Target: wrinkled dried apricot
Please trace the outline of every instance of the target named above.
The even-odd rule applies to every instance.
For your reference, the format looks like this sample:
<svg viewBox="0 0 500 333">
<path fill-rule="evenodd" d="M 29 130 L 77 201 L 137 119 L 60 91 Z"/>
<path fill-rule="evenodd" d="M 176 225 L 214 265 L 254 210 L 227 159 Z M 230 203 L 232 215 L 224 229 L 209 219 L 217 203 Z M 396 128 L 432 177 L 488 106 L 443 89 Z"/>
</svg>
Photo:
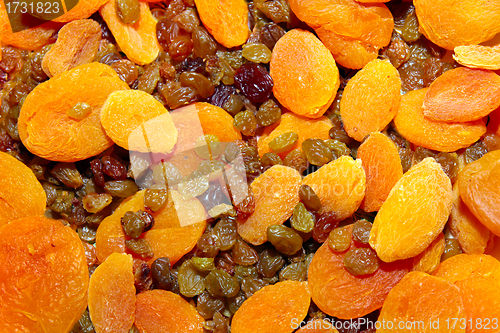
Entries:
<svg viewBox="0 0 500 333">
<path fill-rule="evenodd" d="M 338 331 L 335 327 L 335 324 L 331 321 L 330 321 L 323 319 L 315 319 L 310 321 L 306 324 L 301 327 L 296 333 L 338 333 Z"/>
<path fill-rule="evenodd" d="M 419 90 L 411 91 L 402 96 L 399 110 L 394 119 L 394 123 L 397 130 L 403 137 L 415 145 L 443 152 L 452 152 L 469 146 L 475 142 L 486 132 L 486 127 L 483 119 L 464 123 L 451 123 L 436 121 L 424 117 L 423 108 L 423 104 L 425 96 L 429 88 L 425 88 Z"/>
<path fill-rule="evenodd" d="M 323 115 L 332 103 L 340 84 L 338 69 L 334 59 L 328 50 L 315 35 L 305 30 L 295 29 L 290 31 L 280 38 L 274 47 L 270 64 L 270 73 L 274 82 L 273 93 L 280 103 L 295 114 L 311 118 L 317 118 Z"/>
<path fill-rule="evenodd" d="M 492 276 L 500 269 L 500 262 L 492 256 L 483 254 L 475 254 L 471 255 L 465 254 L 460 254 L 455 256 L 454 256 L 447 259 L 441 263 L 433 274 L 434 275 L 443 278 L 452 283 L 464 280 L 470 277 L 474 274 L 478 274 L 485 277 Z"/>
<path fill-rule="evenodd" d="M 456 46 L 454 49 L 453 59 L 457 61 L 460 65 L 466 66 L 470 68 L 478 68 L 483 69 L 496 70 L 500 69 L 500 45 L 493 46 L 473 45 L 465 45 L 463 46 Z"/>
<path fill-rule="evenodd" d="M 289 167 L 279 165 L 275 165 L 267 170 L 250 184 L 254 196 L 255 202 L 255 211 L 248 218 L 237 225 L 237 229 L 240 236 L 246 241 L 255 245 L 260 245 L 267 241 L 267 228 L 271 225 L 283 224 L 292 214 L 295 207 L 299 201 L 299 196 L 298 192 L 301 181 L 301 176 L 296 170 Z"/>
<path fill-rule="evenodd" d="M 446 321 L 452 318 L 458 322 L 466 322 L 466 316 L 459 288 L 443 279 L 432 276 L 422 272 L 410 272 L 390 291 L 382 308 L 378 320 L 393 325 L 385 325 L 376 331 L 379 332 L 392 332 L 396 330 L 400 332 L 465 332 L 463 325 L 446 326 Z M 432 326 L 433 322 L 439 323 Z M 437 298 L 441 301 L 436 302 Z"/>
<path fill-rule="evenodd" d="M 216 40 L 225 47 L 230 48 L 238 46 L 246 42 L 249 35 L 248 22 L 248 6 L 244 0 L 225 0 L 221 1 L 211 0 L 194 0 L 202 22 L 207 29 Z"/>
<path fill-rule="evenodd" d="M 79 320 L 87 305 L 87 291 L 89 278 L 85 253 L 82 243 L 77 234 L 70 228 L 62 225 L 61 222 L 43 217 L 28 217 L 14 221 L 0 229 L 0 283 L 2 292 L 0 294 L 0 318 L 3 332 L 48 332 L 53 333 L 70 332 L 74 324 Z"/>
<path fill-rule="evenodd" d="M 151 13 L 149 7 L 148 3 L 140 2 L 140 18 L 135 24 L 131 25 L 124 24 L 119 18 L 117 13 L 116 0 L 110 0 L 105 5 L 100 8 L 100 13 L 115 38 L 117 43 L 120 48 L 127 56 L 130 60 L 139 65 L 149 64 L 156 59 L 161 49 L 156 36 L 156 20 Z"/>
<path fill-rule="evenodd" d="M 3 170 L 0 174 L 0 227 L 12 221 L 23 217 L 43 215 L 46 203 L 46 194 L 40 183 L 33 173 L 31 169 L 15 158 L 4 152 L 0 152 L 0 170 Z"/>
<path fill-rule="evenodd" d="M 27 149 L 40 157 L 55 161 L 72 162 L 85 159 L 98 154 L 110 147 L 113 143 L 105 133 L 99 118 L 101 108 L 109 94 L 117 90 L 125 90 L 129 88 L 118 76 L 112 68 L 103 64 L 94 62 L 78 66 L 55 77 L 39 85 L 28 94 L 21 109 L 18 124 L 19 135 Z M 82 120 L 70 118 L 66 112 L 79 102 L 84 102 L 92 107 L 92 112 Z"/>
<path fill-rule="evenodd" d="M 233 126 L 234 119 L 223 109 L 208 103 L 199 102 L 194 104 L 204 133 L 205 135 L 212 134 L 217 136 L 221 142 L 230 142 L 236 140 L 241 139 L 241 135 L 238 129 Z"/>
<path fill-rule="evenodd" d="M 203 326 L 204 320 L 198 313 L 194 307 L 180 296 L 169 291 L 157 289 L 143 292 L 137 295 L 135 325 L 141 333 L 162 333 L 166 332 L 173 333 L 183 333 L 187 332 L 200 333 L 204 333 Z"/>
<path fill-rule="evenodd" d="M 58 33 L 57 41 L 45 55 L 42 62 L 42 67 L 45 73 L 50 77 L 52 77 L 79 65 L 91 62 L 94 58 L 98 50 L 101 37 L 101 29 L 99 24 L 95 21 L 88 19 L 71 22 L 65 25 Z"/>
<path fill-rule="evenodd" d="M 354 276 L 345 269 L 343 261 L 346 252 L 333 252 L 328 244 L 324 243 L 316 252 L 309 267 L 308 276 L 309 287 L 314 303 L 326 314 L 343 319 L 349 319 L 361 317 L 381 307 L 388 293 L 408 271 L 410 262 L 406 260 L 392 263 L 381 262 L 379 269 L 371 275 L 359 276 Z M 350 249 L 360 248 L 352 239 Z M 352 234 L 352 226 L 345 226 L 346 230 Z"/>
<path fill-rule="evenodd" d="M 362 143 L 357 152 L 357 159 L 362 160 L 362 166 L 366 174 L 366 192 L 361 207 L 365 212 L 378 211 L 396 183 L 403 176 L 403 171 L 401 161 L 397 147 L 387 136 L 379 132 L 371 134 L 366 141 Z"/>
<path fill-rule="evenodd" d="M 241 305 L 234 315 L 232 321 L 231 332 L 236 333 L 251 333 L 257 330 L 262 333 L 291 333 L 294 331 L 293 322 L 299 323 L 306 317 L 310 303 L 310 296 L 307 287 L 307 283 L 289 280 L 264 287 L 256 292 Z"/>
<path fill-rule="evenodd" d="M 426 158 L 406 172 L 400 180 L 395 184 L 388 197 L 380 209 L 376 217 L 371 230 L 369 244 L 376 250 L 379 257 L 386 262 L 410 258 L 422 253 L 435 239 L 443 230 L 451 210 L 452 202 L 452 188 L 450 180 L 441 167 L 433 158 Z"/>
<path fill-rule="evenodd" d="M 320 199 L 322 206 L 322 212 L 334 212 L 340 221 L 352 215 L 359 207 L 365 195 L 366 181 L 366 176 L 360 160 L 354 160 L 349 156 L 343 156 L 327 164 L 316 171 L 304 177 L 302 184 L 310 186 Z"/>
<path fill-rule="evenodd" d="M 348 82 L 344 90 L 340 103 L 340 112 L 345 130 L 349 136 L 358 141 L 362 141 L 370 133 L 383 130 L 392 120 L 396 114 L 399 106 L 400 100 L 401 81 L 398 70 L 387 60 L 382 60 L 376 59 L 370 62 L 354 75 Z"/>
<path fill-rule="evenodd" d="M 473 69 L 462 67 L 447 71 L 440 76 L 430 85 L 429 89 L 426 93 L 423 105 L 423 112 L 424 116 L 436 121 L 455 122 L 467 122 L 477 120 L 486 116 L 500 106 L 500 76 L 491 71 L 478 69 Z"/>
<path fill-rule="evenodd" d="M 445 249 L 445 243 L 444 234 L 441 233 L 422 253 L 413 258 L 412 271 L 418 271 L 430 274 L 435 270 L 440 263 L 441 257 Z"/>
<path fill-rule="evenodd" d="M 101 123 L 107 134 L 116 144 L 128 150 L 143 152 L 164 153 L 171 153 L 177 140 L 178 133 L 171 116 L 162 104 L 156 100 L 153 96 L 145 92 L 138 90 L 125 90 L 123 91 L 116 91 L 110 94 L 102 107 L 100 115 Z"/>
<path fill-rule="evenodd" d="M 452 0 L 433 1 L 421 0 L 414 0 L 414 4 L 419 24 L 419 30 L 432 42 L 446 49 L 453 50 L 455 46 L 477 44 L 488 40 L 495 36 L 500 30 L 500 9 L 499 5 L 496 1 L 490 2 L 485 2 L 481 0 L 462 0 L 458 1 Z"/>
<path fill-rule="evenodd" d="M 294 114 L 294 113 L 289 112 L 282 115 L 279 125 L 276 127 L 269 133 L 263 132 L 265 133 L 259 137 L 258 144 L 259 155 L 262 156 L 266 153 L 273 151 L 269 148 L 269 143 L 276 138 L 283 134 L 292 132 L 298 134 L 298 141 L 285 152 L 280 154 L 280 156 L 284 157 L 292 150 L 297 149 L 301 149 L 303 141 L 310 138 L 328 140 L 329 138 L 329 131 L 332 126 L 332 122 L 328 118 L 323 116 L 315 119 L 311 119 Z"/>
<path fill-rule="evenodd" d="M 88 306 L 91 319 L 97 333 L 102 332 L 106 332 L 127 333 L 134 323 L 135 315 L 136 290 L 134 285 L 133 262 L 131 255 L 123 254 L 113 253 L 102 263 L 95 270 L 90 279 L 88 295 Z"/>
<path fill-rule="evenodd" d="M 500 206 L 500 150 L 496 150 L 488 153 L 478 160 L 469 164 L 459 173 L 458 184 L 460 196 L 475 217 L 493 233 L 500 236 L 500 213 L 498 209 Z"/>
</svg>

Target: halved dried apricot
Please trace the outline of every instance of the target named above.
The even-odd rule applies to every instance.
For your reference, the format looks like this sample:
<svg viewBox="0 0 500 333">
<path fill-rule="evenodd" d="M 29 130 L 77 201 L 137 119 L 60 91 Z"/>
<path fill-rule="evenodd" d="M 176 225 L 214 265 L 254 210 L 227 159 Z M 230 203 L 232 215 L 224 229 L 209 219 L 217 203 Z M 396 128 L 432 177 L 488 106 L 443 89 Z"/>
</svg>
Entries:
<svg viewBox="0 0 500 333">
<path fill-rule="evenodd" d="M 470 277 L 474 274 L 478 274 L 485 277 L 492 276 L 500 269 L 500 262 L 492 256 L 483 254 L 475 254 L 471 255 L 465 254 L 459 254 L 447 259 L 441 263 L 433 274 L 434 275 L 442 278 L 452 283 L 464 280 Z"/>
<path fill-rule="evenodd" d="M 418 271 L 427 273 L 432 274 L 437 267 L 441 261 L 441 257 L 445 249 L 445 243 L 444 234 L 441 233 L 422 253 L 413 258 L 412 271 Z"/>
<path fill-rule="evenodd" d="M 212 134 L 217 136 L 221 142 L 230 142 L 241 138 L 241 134 L 238 129 L 233 126 L 234 120 L 228 112 L 221 108 L 208 103 L 199 102 L 194 104 L 204 133 L 205 135 Z M 192 105 L 187 107 L 193 107 Z"/>
<path fill-rule="evenodd" d="M 460 64 L 467 67 L 472 68 L 480 68 L 485 69 L 496 70 L 500 69 L 500 45 L 495 46 L 471 45 L 465 45 L 463 46 L 456 46 L 454 49 L 453 59 L 454 59 Z"/>
</svg>

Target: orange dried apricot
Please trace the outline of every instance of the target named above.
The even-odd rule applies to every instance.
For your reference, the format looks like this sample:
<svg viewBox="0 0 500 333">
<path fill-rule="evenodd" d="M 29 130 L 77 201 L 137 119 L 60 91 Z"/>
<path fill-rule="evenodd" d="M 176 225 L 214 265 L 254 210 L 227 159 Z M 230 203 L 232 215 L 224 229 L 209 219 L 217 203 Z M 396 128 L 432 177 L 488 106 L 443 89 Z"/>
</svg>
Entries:
<svg viewBox="0 0 500 333">
<path fill-rule="evenodd" d="M 83 64 L 50 79 L 42 83 L 29 93 L 21 109 L 18 124 L 19 135 L 26 148 L 38 156 L 49 160 L 65 162 L 72 162 L 82 160 L 98 154 L 111 146 L 113 142 L 105 133 L 100 121 L 100 110 L 109 94 L 117 90 L 125 90 L 129 88 L 118 76 L 112 68 L 103 64 L 94 62 L 87 64 Z M 75 119 L 68 116 L 68 112 L 76 103 L 85 103 L 92 107 L 92 112 L 83 119 Z"/>
<path fill-rule="evenodd" d="M 303 178 L 302 184 L 310 186 L 320 199 L 322 206 L 322 212 L 335 212 L 340 221 L 352 215 L 359 207 L 365 195 L 366 183 L 366 176 L 360 160 L 354 160 L 349 156 L 343 156 L 331 162 L 330 162 L 319 169 Z"/>
<path fill-rule="evenodd" d="M 243 0 L 195 0 L 196 7 L 198 11 L 200 18 L 204 25 L 210 33 L 219 43 L 228 48 L 239 46 L 246 42 L 250 32 L 248 28 L 248 19 L 249 13 L 247 3 Z"/>
<path fill-rule="evenodd" d="M 110 0 L 77 0 L 76 5 L 63 15 L 53 20 L 56 22 L 68 22 L 76 20 L 88 18 L 94 13 L 99 10 L 100 7 Z M 69 1 L 67 1 L 66 6 L 68 6 Z M 72 3 L 75 3 L 73 0 Z"/>
<path fill-rule="evenodd" d="M 378 132 L 370 134 L 367 140 L 361 144 L 357 152 L 357 159 L 361 160 L 363 168 L 366 174 L 366 191 L 365 196 L 361 204 L 361 208 L 366 212 L 378 211 L 394 186 L 403 175 L 403 171 L 400 157 L 396 146 L 391 139 L 384 134 Z"/>
<path fill-rule="evenodd" d="M 240 236 L 246 241 L 255 245 L 260 245 L 267 241 L 267 228 L 272 225 L 283 224 L 292 214 L 295 207 L 299 201 L 299 196 L 298 191 L 301 184 L 301 176 L 295 169 L 288 167 L 279 165 L 275 165 L 267 170 L 253 181 L 250 186 L 254 195 L 255 203 L 255 211 L 246 220 L 240 221 L 237 226 L 237 230 Z"/>
<path fill-rule="evenodd" d="M 230 142 L 236 140 L 241 139 L 241 134 L 238 129 L 233 126 L 234 120 L 224 109 L 208 103 L 200 102 L 193 104 L 196 108 L 203 131 L 204 135 L 212 134 L 217 136 L 221 142 Z M 187 107 L 193 107 L 192 105 Z"/>
<path fill-rule="evenodd" d="M 461 198 L 459 192 L 458 182 L 456 182 L 453 187 L 453 204 L 448 224 L 451 232 L 457 239 L 460 246 L 463 251 L 468 254 L 480 254 L 484 253 L 488 245 L 491 234 L 489 230 L 473 215 Z"/>
<path fill-rule="evenodd" d="M 159 289 L 156 289 L 143 292 L 137 295 L 136 308 L 135 325 L 141 333 L 162 333 L 166 332 L 173 333 L 183 333 L 187 332 L 200 333 L 204 333 L 203 326 L 204 320 L 198 313 L 194 307 L 180 296 L 171 292 Z"/>
<path fill-rule="evenodd" d="M 440 263 L 441 257 L 444 252 L 445 248 L 445 243 L 444 234 L 441 233 L 422 253 L 413 258 L 412 271 L 418 271 L 430 274 L 435 270 Z"/>
<path fill-rule="evenodd" d="M 423 252 L 436 238 L 442 232 L 451 210 L 452 204 L 452 188 L 450 180 L 441 167 L 433 158 L 427 158 L 409 169 L 394 186 L 375 218 L 370 234 L 369 243 L 383 261 L 390 262 L 414 257 Z"/>
<path fill-rule="evenodd" d="M 387 324 L 377 328 L 377 332 L 420 332 L 424 333 L 429 332 L 465 332 L 465 328 L 460 325 L 452 325 L 451 317 L 458 322 L 466 322 L 466 316 L 463 303 L 460 294 L 459 288 L 443 279 L 432 276 L 422 272 L 410 272 L 390 291 L 382 308 L 379 316 L 378 321 Z M 446 325 L 447 319 L 450 325 Z M 436 302 L 439 298 L 440 302 Z"/>
<path fill-rule="evenodd" d="M 156 36 L 156 20 L 151 13 L 149 7 L 148 3 L 140 2 L 140 18 L 135 24 L 127 25 L 120 20 L 117 13 L 116 4 L 116 0 L 109 0 L 105 5 L 101 7 L 99 11 L 104 20 L 107 24 L 121 50 L 130 60 L 139 65 L 149 64 L 156 59 L 161 49 Z"/>
<path fill-rule="evenodd" d="M 460 171 L 458 179 L 458 185 L 460 196 L 475 217 L 492 232 L 498 236 L 500 233 L 500 213 L 498 209 L 500 206 L 500 149 L 486 154 L 478 160 L 468 165 Z"/>
<path fill-rule="evenodd" d="M 491 71 L 478 69 L 472 69 L 463 67 L 459 67 L 444 73 L 433 82 L 426 93 L 423 104 L 423 112 L 424 116 L 436 121 L 455 122 L 467 122 L 477 120 L 486 116 L 500 106 L 500 76 Z"/>
<path fill-rule="evenodd" d="M 3 170 L 0 174 L 0 227 L 12 221 L 23 217 L 43 215 L 46 204 L 46 194 L 40 183 L 33 173 L 31 169 L 17 159 L 6 153 L 0 151 L 0 170 Z"/>
<path fill-rule="evenodd" d="M 401 80 L 397 69 L 387 60 L 383 60 L 375 59 L 370 62 L 354 75 L 348 82 L 344 90 L 340 103 L 340 113 L 343 122 L 344 128 L 348 135 L 358 141 L 362 141 L 370 133 L 383 130 L 392 120 L 397 113 L 400 101 Z"/>
<path fill-rule="evenodd" d="M 107 135 L 118 145 L 128 150 L 143 152 L 164 153 L 170 153 L 173 149 L 178 137 L 177 130 L 171 117 L 166 108 L 151 95 L 145 92 L 138 90 L 124 90 L 114 92 L 109 95 L 101 109 L 100 118 L 102 125 Z"/>
<path fill-rule="evenodd" d="M 316 36 L 310 32 L 299 29 L 295 29 L 288 32 L 278 40 L 273 50 L 270 66 L 270 74 L 274 82 L 273 93 L 280 103 L 295 114 L 311 118 L 317 118 L 323 115 L 332 103 L 340 84 L 338 68 L 332 55 Z"/>
<path fill-rule="evenodd" d="M 500 4 L 498 0 L 485 2 L 481 0 L 443 0 L 439 1 L 415 0 L 414 4 L 419 24 L 419 31 L 423 33 L 430 41 L 446 49 L 453 50 L 455 46 L 477 44 L 486 41 L 494 37 L 500 30 Z"/>
<path fill-rule="evenodd" d="M 294 323 L 298 325 L 307 315 L 311 299 L 306 282 L 301 282 L 289 280 L 264 287 L 256 292 L 242 304 L 233 316 L 231 328 L 231 333 L 252 333 L 257 331 L 263 333 L 292 333 L 294 330 Z"/>
<path fill-rule="evenodd" d="M 390 263 L 381 262 L 379 269 L 371 275 L 355 276 L 349 273 L 344 266 L 344 257 L 347 252 L 333 252 L 326 242 L 316 251 L 308 271 L 308 281 L 313 301 L 322 311 L 329 315 L 344 319 L 358 318 L 380 308 L 389 292 L 409 270 L 410 261 L 406 260 Z M 351 240 L 350 249 L 359 249 L 359 244 Z M 348 232 L 352 234 L 352 225 L 345 227 Z"/>
<path fill-rule="evenodd" d="M 280 156 L 285 157 L 289 151 L 296 149 L 302 149 L 302 142 L 310 138 L 326 140 L 330 139 L 329 135 L 329 131 L 332 126 L 332 123 L 330 119 L 324 116 L 315 119 L 311 119 L 297 115 L 288 111 L 282 115 L 280 123 L 269 133 L 265 133 L 258 138 L 258 145 L 259 155 L 262 156 L 267 153 L 272 151 L 269 146 L 270 142 L 282 134 L 290 132 L 295 132 L 298 136 L 298 140 L 294 145 L 290 147 L 290 150 L 284 153 L 281 153 Z"/>
<path fill-rule="evenodd" d="M 97 333 L 104 332 L 127 333 L 134 323 L 135 315 L 136 290 L 134 285 L 133 262 L 131 255 L 123 254 L 113 253 L 102 263 L 95 270 L 90 279 L 88 295 L 88 305 L 91 320 Z"/>
<path fill-rule="evenodd" d="M 474 254 L 470 255 L 466 254 L 459 254 L 445 260 L 441 263 L 433 274 L 434 275 L 442 278 L 452 283 L 464 280 L 470 277 L 474 274 L 478 274 L 485 277 L 494 276 L 496 272 L 500 269 L 500 262 L 492 256 L 483 254 Z"/>
<path fill-rule="evenodd" d="M 324 319 L 315 319 L 310 321 L 299 329 L 296 333 L 338 333 L 338 331 L 335 327 L 334 324 L 335 325 L 332 321 L 328 321 Z"/>
<path fill-rule="evenodd" d="M 88 19 L 84 19 L 71 22 L 65 25 L 58 33 L 57 41 L 45 55 L 42 62 L 42 67 L 45 73 L 50 77 L 54 76 L 79 65 L 91 62 L 94 58 L 98 50 L 101 37 L 101 29 L 99 24 L 95 21 Z"/>
<path fill-rule="evenodd" d="M 486 131 L 486 125 L 483 119 L 464 123 L 452 123 L 436 121 L 426 118 L 423 112 L 423 104 L 425 96 L 429 88 L 425 88 L 419 90 L 411 91 L 402 96 L 399 110 L 394 119 L 394 123 L 397 130 L 403 137 L 415 145 L 434 150 L 445 152 L 452 152 L 462 148 L 468 147 L 478 140 Z"/>
<path fill-rule="evenodd" d="M 456 46 L 454 49 L 453 59 L 457 61 L 460 65 L 466 66 L 470 68 L 479 68 L 483 69 L 496 70 L 500 69 L 500 45 L 493 46 L 473 45 L 464 45 L 462 46 Z"/>
<path fill-rule="evenodd" d="M 3 332 L 60 333 L 70 332 L 74 324 L 79 320 L 87 305 L 87 292 L 89 277 L 84 249 L 82 244 L 76 232 L 57 221 L 40 216 L 22 218 L 0 228 L 0 302 L 0 320 Z"/>
</svg>

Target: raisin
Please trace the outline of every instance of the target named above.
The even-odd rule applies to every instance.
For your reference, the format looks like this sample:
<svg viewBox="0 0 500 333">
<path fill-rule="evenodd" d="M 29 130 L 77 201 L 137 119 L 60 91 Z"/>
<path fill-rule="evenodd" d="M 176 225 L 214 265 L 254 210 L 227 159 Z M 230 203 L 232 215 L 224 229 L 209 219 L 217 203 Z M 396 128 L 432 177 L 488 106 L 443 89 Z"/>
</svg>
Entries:
<svg viewBox="0 0 500 333">
<path fill-rule="evenodd" d="M 250 101 L 263 103 L 268 99 L 272 91 L 273 86 L 273 82 L 271 77 L 267 71 L 263 66 L 253 63 L 247 63 L 239 68 L 235 75 L 235 84 Z"/>
<path fill-rule="evenodd" d="M 313 230 L 314 226 L 314 218 L 312 214 L 307 210 L 302 202 L 299 202 L 294 209 L 292 217 L 291 216 L 290 221 L 292 228 L 300 232 L 307 233 Z"/>
<path fill-rule="evenodd" d="M 328 244 L 331 249 L 336 252 L 341 252 L 345 251 L 350 247 L 351 241 L 351 235 L 347 227 L 340 227 L 340 228 L 336 228 L 331 231 L 328 237 Z"/>
<path fill-rule="evenodd" d="M 249 245 L 245 242 L 241 240 L 237 240 L 232 249 L 232 257 L 235 263 L 239 265 L 248 266 L 257 263 L 258 259 L 258 255 L 256 251 Z"/>
<path fill-rule="evenodd" d="M 258 111 L 256 114 L 257 123 L 261 126 L 269 126 L 277 122 L 281 119 L 281 108 L 271 99 L 265 102 L 260 106 Z"/>
<path fill-rule="evenodd" d="M 256 134 L 257 126 L 257 121 L 255 115 L 252 111 L 243 111 L 238 113 L 234 118 L 234 126 L 243 134 L 247 136 L 253 136 Z"/>
<path fill-rule="evenodd" d="M 299 197 L 300 199 L 307 208 L 313 211 L 318 212 L 321 210 L 322 206 L 320 199 L 311 187 L 307 185 L 302 185 L 299 189 Z"/>
<path fill-rule="evenodd" d="M 327 212 L 322 214 L 321 214 L 317 220 L 315 225 L 313 229 L 313 238 L 316 242 L 321 243 L 325 242 L 327 239 L 329 234 L 333 229 L 337 227 L 340 222 L 335 212 Z"/>
<path fill-rule="evenodd" d="M 322 140 L 318 139 L 306 139 L 302 144 L 302 149 L 308 161 L 313 165 L 321 166 L 329 162 L 333 159 L 333 155 L 330 149 L 325 144 Z"/>
<path fill-rule="evenodd" d="M 289 151 L 296 144 L 298 140 L 298 134 L 294 132 L 286 132 L 276 137 L 272 140 L 269 143 L 269 147 L 272 149 L 274 153 L 281 153 Z"/>
<path fill-rule="evenodd" d="M 356 221 L 353 225 L 352 236 L 354 240 L 360 243 L 364 244 L 368 244 L 370 233 L 372 227 L 372 223 L 364 219 L 363 219 Z"/>
<path fill-rule="evenodd" d="M 156 288 L 167 290 L 172 290 L 175 283 L 173 275 L 170 270 L 170 261 L 168 257 L 161 257 L 156 259 L 151 266 L 151 274 Z"/>
<path fill-rule="evenodd" d="M 345 255 L 343 261 L 345 269 L 350 273 L 355 276 L 372 274 L 376 272 L 380 266 L 380 260 L 377 256 L 376 252 L 370 248 L 358 248 L 349 250 Z"/>
<path fill-rule="evenodd" d="M 292 229 L 282 225 L 273 225 L 268 227 L 267 232 L 267 238 L 270 243 L 280 252 L 286 255 L 292 255 L 299 251 L 302 247 L 303 240 L 297 232 Z"/>
<path fill-rule="evenodd" d="M 104 156 L 101 158 L 102 164 L 102 171 L 107 175 L 114 179 L 119 180 L 125 180 L 127 177 L 127 170 L 125 166 L 120 162 L 116 159 L 110 156 Z"/>
</svg>

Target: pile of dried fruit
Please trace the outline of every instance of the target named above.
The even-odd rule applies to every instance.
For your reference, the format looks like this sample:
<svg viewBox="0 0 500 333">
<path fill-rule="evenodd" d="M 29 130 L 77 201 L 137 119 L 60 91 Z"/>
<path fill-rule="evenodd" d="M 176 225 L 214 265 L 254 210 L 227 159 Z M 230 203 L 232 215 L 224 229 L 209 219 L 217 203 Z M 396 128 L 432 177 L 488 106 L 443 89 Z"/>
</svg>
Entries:
<svg viewBox="0 0 500 333">
<path fill-rule="evenodd" d="M 500 31 L 500 0 L 147 0 L 83 0 L 52 22 L 14 33 L 7 14 L 11 4 L 0 3 L 0 332 L 258 333 L 489 332 L 500 332 L 500 45 L 494 46 Z"/>
</svg>

